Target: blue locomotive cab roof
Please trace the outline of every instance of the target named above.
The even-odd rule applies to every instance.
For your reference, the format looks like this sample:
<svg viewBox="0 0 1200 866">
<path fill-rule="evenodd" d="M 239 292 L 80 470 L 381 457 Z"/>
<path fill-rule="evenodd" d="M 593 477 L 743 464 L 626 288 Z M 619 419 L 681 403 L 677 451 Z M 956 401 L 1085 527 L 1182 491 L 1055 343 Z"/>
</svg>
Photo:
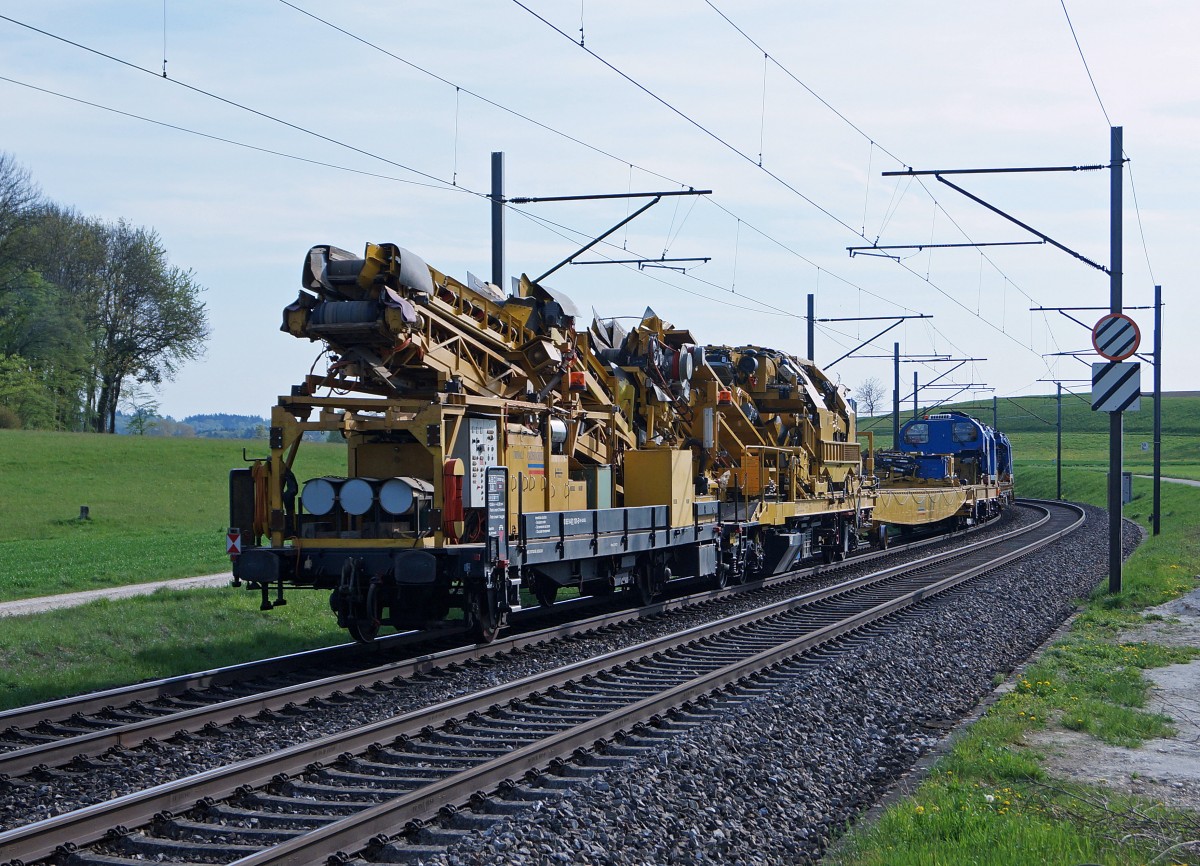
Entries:
<svg viewBox="0 0 1200 866">
<path fill-rule="evenodd" d="M 984 448 L 991 439 L 991 431 L 974 419 L 962 413 L 954 412 L 927 416 L 907 422 L 902 429 L 901 438 L 905 449 L 925 453 L 945 454 Z"/>
<path fill-rule="evenodd" d="M 903 450 L 925 454 L 976 455 L 984 472 L 991 475 L 997 474 L 998 452 L 996 431 L 960 411 L 934 414 L 911 420 L 904 425 L 901 432 L 901 446 Z"/>
</svg>

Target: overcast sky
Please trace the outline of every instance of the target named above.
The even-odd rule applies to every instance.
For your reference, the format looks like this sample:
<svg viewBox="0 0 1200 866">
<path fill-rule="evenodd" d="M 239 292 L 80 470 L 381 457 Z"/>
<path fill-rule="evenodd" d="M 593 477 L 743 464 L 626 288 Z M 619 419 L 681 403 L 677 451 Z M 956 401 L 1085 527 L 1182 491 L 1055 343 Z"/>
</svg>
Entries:
<svg viewBox="0 0 1200 866">
<path fill-rule="evenodd" d="M 605 316 L 638 316 L 647 305 L 706 344 L 763 344 L 804 356 L 806 294 L 815 293 L 818 318 L 916 315 L 868 347 L 830 370 L 852 388 L 875 376 L 891 390 L 893 340 L 905 354 L 979 358 L 937 382 L 986 385 L 961 397 L 1052 393 L 1048 378 L 1085 379 L 1091 370 L 1076 358 L 1047 355 L 1091 348 L 1088 330 L 1039 306 L 1108 306 L 1109 276 L 1049 245 L 890 250 L 901 259 L 848 255 L 847 246 L 1026 241 L 1034 237 L 931 178 L 884 178 L 889 170 L 1108 164 L 1111 125 L 1125 128 L 1124 291 L 1126 306 L 1150 304 L 1155 281 L 1165 286 L 1164 388 L 1195 389 L 1200 358 L 1192 240 L 1200 197 L 1194 160 L 1200 133 L 1200 67 L 1193 52 L 1200 14 L 1196 0 L 1067 0 L 1066 7 L 1095 82 L 1094 92 L 1061 2 L 768 2 L 713 0 L 409 3 L 152 0 L 8 0 L 0 24 L 1 147 L 27 168 L 48 197 L 90 215 L 155 227 L 175 264 L 195 271 L 213 326 L 206 356 L 160 390 L 162 412 L 178 417 L 205 412 L 262 414 L 318 361 L 319 347 L 278 332 L 282 308 L 295 298 L 304 253 L 319 242 L 359 251 L 366 242 L 395 242 L 459 279 L 490 275 L 490 152 L 504 151 L 509 197 L 711 189 L 712 196 L 666 198 L 582 260 L 710 256 L 686 273 L 618 265 L 569 265 L 545 282 Z M 1110 180 L 1105 170 L 949 178 L 1084 257 L 1108 266 Z M 639 206 L 618 201 L 531 204 L 507 209 L 507 273 L 538 275 Z M 814 355 L 825 366 L 890 323 L 871 321 L 820 324 Z M 902 365 L 902 390 L 945 373 L 951 364 Z M 1137 310 L 1145 350 L 1151 349 L 1152 310 Z M 923 405 L 953 393 L 930 389 Z M 1090 325 L 1101 312 L 1075 312 Z"/>
</svg>

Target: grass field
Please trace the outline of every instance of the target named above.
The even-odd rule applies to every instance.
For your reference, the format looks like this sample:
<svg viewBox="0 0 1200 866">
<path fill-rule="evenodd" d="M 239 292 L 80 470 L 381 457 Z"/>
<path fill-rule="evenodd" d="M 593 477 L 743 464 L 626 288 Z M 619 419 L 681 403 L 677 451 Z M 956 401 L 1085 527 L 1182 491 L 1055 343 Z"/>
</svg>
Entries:
<svg viewBox="0 0 1200 866">
<path fill-rule="evenodd" d="M 0 434 L 0 477 L 6 479 L 0 526 L 0 601 L 219 572 L 229 569 L 223 543 L 228 520 L 228 471 L 243 464 L 243 448 L 252 456 L 265 454 L 265 443 L 228 440 L 182 439 L 2 430 Z M 344 446 L 307 442 L 300 452 L 295 473 L 299 479 L 346 472 Z M 90 521 L 77 520 L 81 505 L 90 507 Z"/>
</svg>

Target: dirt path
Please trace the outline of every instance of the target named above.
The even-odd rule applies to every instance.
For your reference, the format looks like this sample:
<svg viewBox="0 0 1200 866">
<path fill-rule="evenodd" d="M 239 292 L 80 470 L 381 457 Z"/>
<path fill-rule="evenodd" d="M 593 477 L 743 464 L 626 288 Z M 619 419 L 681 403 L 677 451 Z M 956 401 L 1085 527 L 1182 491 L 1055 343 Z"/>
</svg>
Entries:
<svg viewBox="0 0 1200 866">
<path fill-rule="evenodd" d="M 1194 480 L 1161 476 L 1160 481 L 1191 486 L 1200 487 L 1200 481 Z M 1138 478 L 1153 479 L 1153 475 L 1139 475 L 1134 476 Z"/>
<path fill-rule="evenodd" d="M 55 609 L 79 606 L 101 598 L 111 598 L 116 599 L 149 594 L 161 589 L 186 589 L 227 585 L 232 579 L 229 573 L 138 584 L 57 595 L 31 598 L 5 602 L 0 602 L 0 617 L 24 615 Z"/>
</svg>

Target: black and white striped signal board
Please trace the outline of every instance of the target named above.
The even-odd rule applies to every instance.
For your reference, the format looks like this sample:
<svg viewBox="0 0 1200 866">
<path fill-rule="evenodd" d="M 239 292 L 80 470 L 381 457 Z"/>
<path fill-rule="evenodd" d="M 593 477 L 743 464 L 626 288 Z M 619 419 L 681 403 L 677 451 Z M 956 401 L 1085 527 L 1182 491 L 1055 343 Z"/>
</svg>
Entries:
<svg viewBox="0 0 1200 866">
<path fill-rule="evenodd" d="M 1137 325 L 1130 317 L 1120 313 L 1110 313 L 1099 320 L 1092 330 L 1092 343 L 1098 354 L 1111 361 L 1122 361 L 1132 356 L 1136 351 L 1140 343 L 1140 330 Z"/>
<path fill-rule="evenodd" d="M 1105 363 L 1092 363 L 1092 411 L 1118 412 L 1129 411 L 1140 411 L 1140 362 L 1125 363 L 1117 361 L 1112 361 Z"/>
</svg>

